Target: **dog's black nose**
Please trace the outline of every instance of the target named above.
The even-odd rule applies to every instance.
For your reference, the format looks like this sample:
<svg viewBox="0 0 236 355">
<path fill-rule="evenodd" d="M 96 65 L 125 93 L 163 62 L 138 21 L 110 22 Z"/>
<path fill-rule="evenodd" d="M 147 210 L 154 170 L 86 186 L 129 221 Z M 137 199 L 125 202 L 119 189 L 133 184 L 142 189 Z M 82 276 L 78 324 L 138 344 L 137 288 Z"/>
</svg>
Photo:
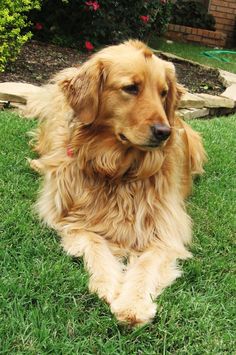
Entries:
<svg viewBox="0 0 236 355">
<path fill-rule="evenodd" d="M 160 142 L 165 140 L 170 136 L 171 132 L 171 128 L 166 125 L 162 124 L 156 124 L 152 126 L 151 125 L 151 129 L 153 136 L 154 137 L 156 141 Z"/>
</svg>

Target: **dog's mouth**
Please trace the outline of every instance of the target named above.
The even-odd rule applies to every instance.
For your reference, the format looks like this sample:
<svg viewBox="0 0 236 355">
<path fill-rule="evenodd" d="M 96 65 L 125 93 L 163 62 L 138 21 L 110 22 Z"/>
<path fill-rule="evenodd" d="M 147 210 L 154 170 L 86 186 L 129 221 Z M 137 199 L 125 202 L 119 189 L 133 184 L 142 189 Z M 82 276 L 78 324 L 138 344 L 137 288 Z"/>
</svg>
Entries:
<svg viewBox="0 0 236 355">
<path fill-rule="evenodd" d="M 159 142 L 161 143 L 153 143 L 141 145 L 141 147 L 146 148 L 157 148 L 163 145 L 163 142 Z"/>
<path fill-rule="evenodd" d="M 142 150 L 148 150 L 157 148 L 162 146 L 163 144 L 163 142 L 153 141 L 151 141 L 146 144 L 135 144 L 130 141 L 123 133 L 119 133 L 118 135 L 120 140 L 124 143 L 129 143 L 134 146 Z"/>
</svg>

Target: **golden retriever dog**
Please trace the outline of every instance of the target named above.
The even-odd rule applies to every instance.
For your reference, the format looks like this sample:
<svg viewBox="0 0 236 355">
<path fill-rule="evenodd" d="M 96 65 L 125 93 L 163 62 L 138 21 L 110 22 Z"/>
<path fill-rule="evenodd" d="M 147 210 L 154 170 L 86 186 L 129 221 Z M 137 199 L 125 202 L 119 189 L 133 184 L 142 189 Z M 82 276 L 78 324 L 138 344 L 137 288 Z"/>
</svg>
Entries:
<svg viewBox="0 0 236 355">
<path fill-rule="evenodd" d="M 145 324 L 155 316 L 156 308 L 155 298 L 181 274 L 177 264 L 178 259 L 185 259 L 191 256 L 187 247 L 191 241 L 191 221 L 185 209 L 184 201 L 191 190 L 192 176 L 203 172 L 202 165 L 205 159 L 205 153 L 199 135 L 176 116 L 175 112 L 184 89 L 176 83 L 174 64 L 158 59 L 147 46 L 137 40 L 130 40 L 121 44 L 108 47 L 95 54 L 86 62 L 78 67 L 66 69 L 58 74 L 51 83 L 41 88 L 28 99 L 27 114 L 39 118 L 39 126 L 34 136 L 35 149 L 39 155 L 39 160 L 31 160 L 31 166 L 41 174 L 43 181 L 37 204 L 37 210 L 40 217 L 47 225 L 55 229 L 61 237 L 61 243 L 66 253 L 77 258 L 83 256 L 86 267 L 90 275 L 89 289 L 110 305 L 112 313 L 122 322 L 132 325 Z"/>
</svg>

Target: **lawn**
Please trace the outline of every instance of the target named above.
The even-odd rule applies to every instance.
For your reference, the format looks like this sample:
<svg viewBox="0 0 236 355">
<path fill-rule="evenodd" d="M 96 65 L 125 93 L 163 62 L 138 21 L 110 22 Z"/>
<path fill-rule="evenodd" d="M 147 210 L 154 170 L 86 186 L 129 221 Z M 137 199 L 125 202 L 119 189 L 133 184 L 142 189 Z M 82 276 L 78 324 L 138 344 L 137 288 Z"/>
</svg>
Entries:
<svg viewBox="0 0 236 355">
<path fill-rule="evenodd" d="M 54 232 L 40 225 L 32 210 L 39 184 L 38 175 L 30 170 L 25 157 L 32 156 L 27 144 L 27 133 L 36 122 L 21 119 L 15 115 L 4 111 L 0 115 L 0 189 L 1 202 L 0 253 L 1 272 L 0 295 L 0 354 L 53 354 L 57 355 L 82 354 L 138 354 L 180 354 L 193 355 L 212 354 L 233 354 L 236 347 L 235 318 L 235 279 L 232 271 L 234 266 L 233 237 L 233 222 L 235 211 L 235 195 L 233 195 L 235 166 L 236 115 L 217 119 L 192 121 L 191 125 L 202 132 L 209 157 L 205 175 L 195 183 L 193 196 L 188 203 L 188 210 L 194 221 L 194 240 L 192 248 L 194 258 L 183 264 L 184 275 L 175 284 L 164 292 L 158 300 L 158 313 L 153 323 L 142 328 L 131 329 L 118 325 L 107 306 L 94 295 L 89 294 L 87 290 L 87 276 L 84 270 L 82 261 L 69 258 L 62 251 Z"/>
<path fill-rule="evenodd" d="M 229 61 L 229 62 L 220 61 L 216 59 L 205 56 L 203 52 L 208 51 L 212 51 L 215 49 L 213 48 L 206 47 L 195 44 L 178 42 L 168 43 L 166 39 L 160 38 L 153 38 L 149 44 L 152 48 L 165 52 L 169 52 L 176 55 L 208 66 L 213 67 L 231 72 L 236 73 L 236 54 L 218 54 L 217 57 L 225 59 Z M 233 50 L 236 51 L 236 49 Z"/>
</svg>

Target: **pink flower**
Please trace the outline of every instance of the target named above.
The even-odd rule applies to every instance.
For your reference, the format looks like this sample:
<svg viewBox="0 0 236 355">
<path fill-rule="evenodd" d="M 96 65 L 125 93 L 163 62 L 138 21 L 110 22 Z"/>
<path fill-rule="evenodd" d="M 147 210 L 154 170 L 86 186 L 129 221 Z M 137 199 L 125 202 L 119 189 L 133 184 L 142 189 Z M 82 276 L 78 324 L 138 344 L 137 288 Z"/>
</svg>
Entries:
<svg viewBox="0 0 236 355">
<path fill-rule="evenodd" d="M 89 41 L 86 41 L 85 44 L 85 46 L 88 51 L 92 51 L 94 48 L 93 44 Z"/>
<path fill-rule="evenodd" d="M 34 26 L 36 30 L 42 30 L 43 28 L 43 27 L 42 23 L 37 22 L 36 24 L 35 22 L 35 26 Z"/>
<path fill-rule="evenodd" d="M 148 15 L 146 16 L 140 16 L 140 19 L 145 23 L 147 23 L 149 20 L 149 16 Z"/>
<path fill-rule="evenodd" d="M 100 4 L 96 1 L 92 2 L 94 1 L 88 1 L 84 3 L 88 6 L 94 7 L 93 8 L 93 10 L 96 11 L 100 8 Z"/>
</svg>

